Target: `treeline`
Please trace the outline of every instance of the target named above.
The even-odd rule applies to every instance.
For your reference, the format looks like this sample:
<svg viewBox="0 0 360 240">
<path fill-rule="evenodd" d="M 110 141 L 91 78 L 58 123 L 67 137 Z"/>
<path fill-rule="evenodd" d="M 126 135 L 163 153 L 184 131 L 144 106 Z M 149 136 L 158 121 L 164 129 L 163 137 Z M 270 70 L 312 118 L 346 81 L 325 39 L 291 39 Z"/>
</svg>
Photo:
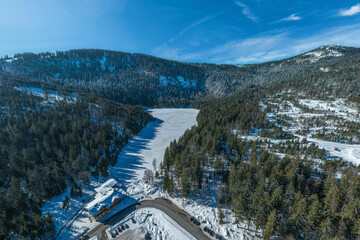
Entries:
<svg viewBox="0 0 360 240">
<path fill-rule="evenodd" d="M 69 103 L 62 101 L 51 104 L 42 98 L 27 94 L 14 89 L 4 81 L 0 87 L 0 213 L 0 239 L 28 238 L 35 239 L 49 239 L 53 236 L 55 229 L 50 216 L 42 216 L 40 209 L 45 200 L 61 193 L 70 187 L 72 196 L 77 196 L 82 194 L 80 183 L 89 184 L 89 174 L 95 177 L 101 175 L 105 177 L 108 175 L 107 167 L 115 164 L 119 153 L 128 140 L 140 131 L 153 118 L 141 108 L 120 104 L 103 99 L 79 97 L 75 103 Z"/>
<path fill-rule="evenodd" d="M 209 103 L 199 104 L 201 110 L 198 116 L 198 125 L 185 133 L 178 142 L 174 141 L 166 151 L 162 167 L 164 183 L 164 189 L 170 194 L 181 194 L 186 197 L 199 195 L 208 183 L 210 178 L 214 178 L 223 185 L 218 192 L 218 203 L 220 208 L 230 205 L 238 221 L 253 222 L 259 229 L 263 230 L 263 236 L 268 239 L 272 236 L 276 236 L 286 239 L 357 239 L 360 235 L 360 199 L 360 179 L 357 168 L 340 161 L 326 160 L 326 152 L 314 145 L 305 146 L 306 141 L 289 140 L 278 144 L 272 144 L 268 141 L 256 141 L 242 140 L 237 136 L 252 132 L 252 129 L 268 129 L 275 132 L 277 127 L 266 121 L 264 112 L 260 111 L 259 101 L 267 92 L 254 90 L 250 92 L 244 92 Z M 322 159 L 323 164 L 316 165 L 312 159 Z M 339 177 L 339 172 L 343 174 Z"/>
</svg>

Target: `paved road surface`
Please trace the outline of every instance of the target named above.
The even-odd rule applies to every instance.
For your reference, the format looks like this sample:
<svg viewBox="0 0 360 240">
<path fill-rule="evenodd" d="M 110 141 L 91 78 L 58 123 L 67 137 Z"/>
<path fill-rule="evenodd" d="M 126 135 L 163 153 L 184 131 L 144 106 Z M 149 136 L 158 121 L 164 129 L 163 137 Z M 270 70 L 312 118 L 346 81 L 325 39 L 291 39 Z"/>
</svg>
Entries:
<svg viewBox="0 0 360 240">
<path fill-rule="evenodd" d="M 195 238 L 199 240 L 210 240 L 203 232 L 200 227 L 191 222 L 190 219 L 191 216 L 183 210 L 179 208 L 174 204 L 170 200 L 161 198 L 162 199 L 150 200 L 146 200 L 142 201 L 123 210 L 114 215 L 108 219 L 103 223 L 92 229 L 85 235 L 91 238 L 97 235 L 99 240 L 107 239 L 105 232 L 105 230 L 120 221 L 132 212 L 137 209 L 146 208 L 154 208 L 160 210 L 166 214 L 184 229 L 188 232 Z"/>
</svg>

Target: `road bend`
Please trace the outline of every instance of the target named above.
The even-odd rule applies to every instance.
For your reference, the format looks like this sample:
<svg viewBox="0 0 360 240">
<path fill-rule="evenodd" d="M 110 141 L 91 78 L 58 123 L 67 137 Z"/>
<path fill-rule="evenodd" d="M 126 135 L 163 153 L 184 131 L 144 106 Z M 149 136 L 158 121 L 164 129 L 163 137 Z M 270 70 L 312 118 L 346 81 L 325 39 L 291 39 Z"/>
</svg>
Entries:
<svg viewBox="0 0 360 240">
<path fill-rule="evenodd" d="M 152 200 L 145 200 L 130 206 L 120 211 L 89 231 L 85 236 L 91 238 L 95 236 L 100 240 L 104 240 L 108 239 L 105 230 L 114 225 L 123 219 L 134 211 L 138 209 L 147 208 L 154 208 L 159 210 L 163 212 L 167 215 L 181 227 L 191 234 L 195 239 L 202 240 L 210 240 L 203 232 L 200 227 L 195 224 L 190 220 L 191 216 L 186 212 L 178 207 L 169 200 L 162 198 Z"/>
</svg>

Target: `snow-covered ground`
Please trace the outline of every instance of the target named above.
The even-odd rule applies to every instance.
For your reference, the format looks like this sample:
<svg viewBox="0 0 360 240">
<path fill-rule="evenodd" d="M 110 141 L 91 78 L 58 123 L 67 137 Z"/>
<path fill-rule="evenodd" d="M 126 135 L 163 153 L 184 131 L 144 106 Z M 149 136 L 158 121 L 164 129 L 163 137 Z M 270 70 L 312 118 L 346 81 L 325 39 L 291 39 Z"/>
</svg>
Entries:
<svg viewBox="0 0 360 240">
<path fill-rule="evenodd" d="M 20 87 L 15 87 L 16 90 L 22 91 L 27 93 L 30 94 L 30 93 L 36 96 L 38 96 L 44 98 L 47 96 L 49 102 L 52 103 L 55 101 L 61 101 L 65 100 L 68 102 L 76 102 L 76 98 L 73 94 L 71 97 L 60 95 L 59 95 L 57 91 L 47 90 L 43 90 L 42 88 L 30 87 L 18 86 Z"/>
<path fill-rule="evenodd" d="M 124 219 L 113 226 L 106 230 L 107 235 L 110 240 L 112 237 L 112 233 L 117 232 L 115 236 L 120 239 L 144 239 L 146 233 L 153 235 L 155 239 L 180 240 L 194 239 L 188 232 L 183 229 L 175 222 L 169 217 L 161 211 L 157 209 L 151 208 L 144 208 L 135 211 L 129 215 Z M 121 226 L 125 224 L 130 227 L 120 233 L 116 229 Z"/>
<path fill-rule="evenodd" d="M 146 189 L 150 192 L 156 191 L 156 189 L 149 189 L 142 182 L 143 171 L 147 168 L 153 169 L 152 162 L 155 157 L 157 160 L 157 165 L 162 162 L 164 153 L 166 148 L 174 139 L 178 139 L 188 129 L 196 124 L 196 118 L 199 111 L 195 109 L 163 108 L 165 109 L 150 109 L 149 111 L 156 119 L 155 121 L 148 123 L 144 129 L 124 147 L 115 166 L 109 168 L 109 178 L 91 179 L 90 186 L 83 186 L 84 193 L 83 197 L 71 198 L 69 190 L 59 196 L 53 198 L 45 204 L 42 210 L 45 215 L 48 211 L 53 217 L 58 232 L 75 214 L 75 217 L 71 220 L 71 224 L 62 231 L 58 239 L 76 239 L 91 228 L 96 226 L 98 223 L 91 220 L 85 210 L 78 212 L 85 204 L 89 200 L 94 196 L 96 187 L 111 178 L 115 179 L 126 188 L 128 186 L 128 193 L 130 196 L 123 201 L 109 214 L 104 216 L 105 218 L 125 207 L 131 205 L 139 198 L 143 198 Z M 62 209 L 62 203 L 66 196 L 70 198 L 69 209 L 66 210 Z M 148 229 L 154 237 L 160 236 L 158 231 L 154 229 Z M 156 220 L 166 216 L 160 214 L 156 214 Z M 163 229 L 160 226 L 163 221 L 159 221 L 159 228 Z M 163 226 L 164 229 L 168 229 L 168 226 Z"/>
</svg>

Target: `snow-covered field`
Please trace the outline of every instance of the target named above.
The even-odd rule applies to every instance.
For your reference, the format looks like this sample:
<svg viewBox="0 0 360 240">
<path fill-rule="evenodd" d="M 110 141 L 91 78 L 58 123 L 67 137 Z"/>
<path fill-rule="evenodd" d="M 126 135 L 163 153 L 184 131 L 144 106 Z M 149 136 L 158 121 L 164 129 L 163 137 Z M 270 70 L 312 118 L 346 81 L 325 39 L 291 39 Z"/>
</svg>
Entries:
<svg viewBox="0 0 360 240">
<path fill-rule="evenodd" d="M 133 204 L 136 199 L 144 196 L 144 192 L 147 188 L 142 182 L 143 171 L 147 168 L 153 169 L 152 162 L 155 157 L 158 165 L 162 162 L 164 153 L 166 148 L 174 139 L 178 139 L 188 129 L 196 124 L 196 117 L 199 111 L 195 109 L 177 109 L 169 108 L 167 109 L 150 109 L 149 111 L 156 119 L 155 121 L 148 123 L 146 127 L 134 138 L 124 148 L 119 156 L 117 164 L 109 169 L 110 174 L 108 178 L 91 179 L 90 187 L 83 186 L 84 193 L 83 197 L 73 198 L 70 197 L 70 190 L 52 199 L 45 204 L 42 210 L 45 215 L 48 211 L 52 215 L 58 232 L 75 214 L 75 217 L 69 222 L 72 223 L 63 230 L 58 239 L 76 239 L 91 228 L 98 224 L 90 219 L 86 211 L 82 210 L 77 213 L 95 193 L 95 188 L 110 178 L 114 178 L 128 190 L 129 197 L 124 200 L 111 212 L 114 213 L 127 206 Z M 162 214 L 154 213 L 155 218 L 159 220 L 159 228 L 149 230 L 154 238 L 161 236 L 158 229 L 168 229 L 168 226 L 160 226 L 163 221 L 161 219 L 166 217 Z M 69 209 L 66 210 L 62 209 L 62 203 L 66 195 L 70 200 Z M 157 189 L 148 189 L 149 191 L 153 192 Z M 171 230 L 161 231 L 161 235 L 165 231 L 171 232 Z M 133 195 L 134 191 L 138 194 Z M 103 217 L 109 217 L 109 214 Z"/>
</svg>

